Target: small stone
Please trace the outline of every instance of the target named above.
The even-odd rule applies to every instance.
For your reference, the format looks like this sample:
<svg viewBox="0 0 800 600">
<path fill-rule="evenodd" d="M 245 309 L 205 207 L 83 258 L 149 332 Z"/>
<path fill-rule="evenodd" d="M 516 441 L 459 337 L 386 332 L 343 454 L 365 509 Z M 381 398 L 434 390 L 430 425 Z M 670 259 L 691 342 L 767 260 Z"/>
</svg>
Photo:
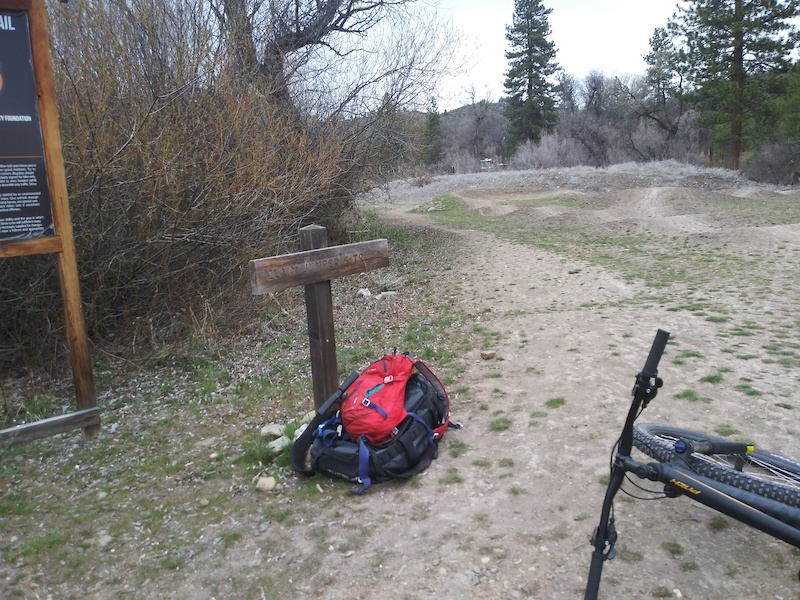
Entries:
<svg viewBox="0 0 800 600">
<path fill-rule="evenodd" d="M 313 420 L 316 415 L 316 411 L 312 410 L 301 417 L 300 423 L 304 424 L 308 424 Z"/>
<path fill-rule="evenodd" d="M 209 500 L 206 498 L 201 498 L 198 503 L 201 508 L 204 508 L 208 506 L 209 504 Z"/>
<path fill-rule="evenodd" d="M 258 529 L 259 533 L 263 534 L 267 531 L 270 525 L 270 523 L 266 521 L 263 521 L 259 524 Z"/>
<path fill-rule="evenodd" d="M 363 297 L 367 298 L 371 296 L 371 293 L 369 289 L 365 288 L 360 288 L 357 292 L 357 297 Z"/>
<path fill-rule="evenodd" d="M 214 452 L 209 455 L 210 460 L 215 460 L 220 457 L 219 453 L 215 452 Z"/>
<path fill-rule="evenodd" d="M 282 436 L 284 431 L 284 426 L 279 424 L 274 423 L 270 423 L 261 428 L 261 436 L 265 438 L 276 438 Z"/>
<path fill-rule="evenodd" d="M 673 589 L 672 594 L 677 598 L 682 598 L 682 594 L 680 590 L 676 588 L 677 589 Z"/>
<path fill-rule="evenodd" d="M 281 452 L 285 448 L 292 444 L 292 442 L 287 436 L 283 436 L 275 440 L 274 440 L 267 445 L 269 449 L 276 453 Z"/>
<path fill-rule="evenodd" d="M 295 441 L 300 437 L 307 428 L 309 424 L 303 424 L 296 430 L 294 434 L 293 439 Z"/>
<path fill-rule="evenodd" d="M 277 482 L 274 477 L 260 477 L 256 485 L 256 489 L 263 491 L 269 491 L 273 490 L 276 486 Z"/>
<path fill-rule="evenodd" d="M 107 534 L 104 534 L 97 538 L 96 542 L 99 547 L 104 548 L 113 541 L 113 537 Z"/>
<path fill-rule="evenodd" d="M 108 493 L 104 491 L 99 491 L 97 494 L 97 498 L 98 500 L 102 500 L 106 498 L 108 495 Z"/>
<path fill-rule="evenodd" d="M 490 360 L 495 358 L 496 356 L 496 351 L 482 351 L 481 354 L 481 358 L 484 360 Z"/>
</svg>

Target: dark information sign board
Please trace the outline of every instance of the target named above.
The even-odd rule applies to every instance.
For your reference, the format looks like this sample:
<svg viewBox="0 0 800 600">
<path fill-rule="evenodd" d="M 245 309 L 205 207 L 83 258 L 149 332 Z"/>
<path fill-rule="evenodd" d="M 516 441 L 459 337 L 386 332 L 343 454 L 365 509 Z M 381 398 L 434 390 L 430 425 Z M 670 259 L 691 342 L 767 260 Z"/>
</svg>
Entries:
<svg viewBox="0 0 800 600">
<path fill-rule="evenodd" d="M 55 235 L 45 161 L 32 54 L 28 12 L 0 9 L 0 241 L 18 240 Z"/>
</svg>

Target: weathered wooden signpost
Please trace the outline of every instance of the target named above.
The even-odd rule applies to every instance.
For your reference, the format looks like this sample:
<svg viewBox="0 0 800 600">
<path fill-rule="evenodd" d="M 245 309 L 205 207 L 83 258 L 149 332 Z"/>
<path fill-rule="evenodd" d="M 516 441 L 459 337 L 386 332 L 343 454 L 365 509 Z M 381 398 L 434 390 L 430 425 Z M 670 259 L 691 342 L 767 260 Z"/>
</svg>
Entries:
<svg viewBox="0 0 800 600">
<path fill-rule="evenodd" d="M 389 266 L 388 241 L 383 239 L 331 247 L 327 247 L 327 231 L 324 227 L 312 225 L 300 229 L 301 252 L 254 260 L 249 263 L 252 290 L 254 294 L 270 293 L 304 284 L 310 347 L 312 378 L 315 405 L 318 409 L 339 386 L 335 345 L 333 306 L 330 279 Z"/>
<path fill-rule="evenodd" d="M 80 294 L 77 264 L 69 206 L 48 37 L 44 0 L 0 0 L 0 140 L 0 259 L 39 254 L 56 254 L 65 320 L 65 325 L 78 408 L 77 412 L 0 431 L 0 448 L 76 428 L 83 428 L 87 436 L 94 435 L 100 423 Z"/>
</svg>

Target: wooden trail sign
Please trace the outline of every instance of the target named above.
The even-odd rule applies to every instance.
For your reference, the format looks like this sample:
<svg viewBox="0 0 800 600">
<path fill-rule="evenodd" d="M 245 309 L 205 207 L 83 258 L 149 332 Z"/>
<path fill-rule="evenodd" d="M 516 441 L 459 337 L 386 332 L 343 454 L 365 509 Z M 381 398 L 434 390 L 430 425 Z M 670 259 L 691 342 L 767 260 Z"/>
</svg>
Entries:
<svg viewBox="0 0 800 600">
<path fill-rule="evenodd" d="M 300 229 L 301 252 L 254 260 L 249 263 L 252 292 L 256 294 L 270 293 L 304 284 L 310 349 L 312 377 L 315 407 L 319 408 L 339 386 L 339 380 L 336 357 L 332 295 L 330 280 L 337 277 L 369 271 L 389 265 L 388 242 L 383 239 L 331 247 L 327 247 L 327 229 L 320 226 L 312 225 Z"/>
<path fill-rule="evenodd" d="M 74 243 L 51 62 L 44 0 L 0 0 L 0 135 L 0 259 L 39 254 L 56 254 L 68 344 L 78 411 L 70 415 L 0 431 L 0 448 L 75 428 L 82 428 L 89 438 L 99 429 L 100 420 L 88 348 L 88 342 L 80 295 L 78 270 Z"/>
</svg>

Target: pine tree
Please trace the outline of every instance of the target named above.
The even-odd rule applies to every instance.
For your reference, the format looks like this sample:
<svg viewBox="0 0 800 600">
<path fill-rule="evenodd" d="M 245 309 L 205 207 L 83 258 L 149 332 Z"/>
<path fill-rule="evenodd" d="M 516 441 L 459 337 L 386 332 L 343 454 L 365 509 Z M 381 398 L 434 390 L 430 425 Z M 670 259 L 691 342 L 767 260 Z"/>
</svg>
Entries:
<svg viewBox="0 0 800 600">
<path fill-rule="evenodd" d="M 431 166 L 439 162 L 442 155 L 441 118 L 436 101 L 432 98 L 426 115 L 422 141 L 423 145 L 422 151 L 424 164 Z"/>
<path fill-rule="evenodd" d="M 545 8 L 540 0 L 515 0 L 515 7 L 511 26 L 506 26 L 506 37 L 512 48 L 504 53 L 510 64 L 504 85 L 508 97 L 504 114 L 509 120 L 510 149 L 527 140 L 535 142 L 540 140 L 542 133 L 552 131 L 556 121 L 555 100 L 555 86 L 547 80 L 560 68 L 554 60 L 556 52 L 555 45 L 546 39 L 551 32 L 547 16 L 553 11 Z"/>
<path fill-rule="evenodd" d="M 678 54 L 679 69 L 685 73 L 692 88 L 689 98 L 697 105 L 708 124 L 727 128 L 724 137 L 729 138 L 728 167 L 738 169 L 740 156 L 744 148 L 747 127 L 755 128 L 759 121 L 759 110 L 768 105 L 765 84 L 771 71 L 788 69 L 790 56 L 798 41 L 796 29 L 790 20 L 800 15 L 800 4 L 795 0 L 686 0 L 687 7 L 678 6 L 678 11 L 669 22 L 670 32 L 682 46 Z"/>
</svg>

